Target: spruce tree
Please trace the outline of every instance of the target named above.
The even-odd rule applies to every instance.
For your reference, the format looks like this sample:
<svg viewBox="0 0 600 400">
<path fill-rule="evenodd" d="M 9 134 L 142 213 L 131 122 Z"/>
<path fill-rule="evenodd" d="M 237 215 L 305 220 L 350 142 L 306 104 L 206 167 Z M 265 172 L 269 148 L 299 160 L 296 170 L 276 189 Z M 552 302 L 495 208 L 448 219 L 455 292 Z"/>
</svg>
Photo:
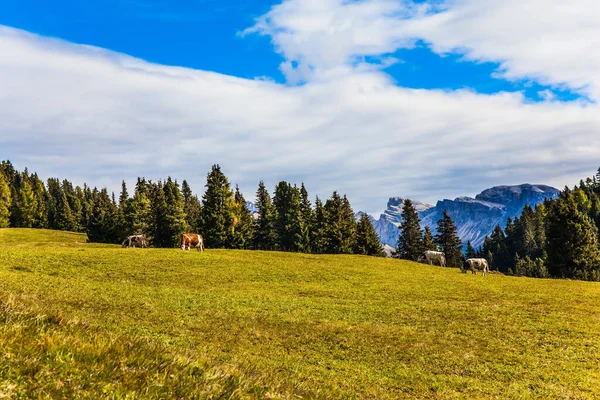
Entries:
<svg viewBox="0 0 600 400">
<path fill-rule="evenodd" d="M 169 177 L 163 187 L 165 195 L 166 208 L 165 221 L 166 226 L 164 228 L 166 236 L 168 240 L 164 247 L 174 247 L 180 244 L 181 236 L 185 233 L 187 226 L 185 218 L 183 197 L 180 191 L 178 184 Z"/>
<path fill-rule="evenodd" d="M 0 228 L 5 228 L 9 227 L 10 221 L 10 210 L 12 202 L 11 191 L 4 173 L 0 170 Z"/>
<path fill-rule="evenodd" d="M 565 191 L 552 205 L 548 212 L 547 233 L 547 241 L 546 246 L 548 270 L 551 276 L 600 281 L 600 251 L 598 247 L 598 238 L 597 229 L 589 217 L 578 210 L 574 197 L 570 192 Z"/>
<path fill-rule="evenodd" d="M 234 229 L 232 237 L 230 241 L 230 247 L 237 249 L 248 249 L 252 247 L 252 242 L 254 225 L 254 221 L 251 214 L 244 197 L 240 191 L 238 186 L 236 185 L 234 197 Z"/>
<path fill-rule="evenodd" d="M 152 243 L 155 247 L 162 248 L 172 247 L 173 243 L 171 235 L 168 229 L 168 222 L 167 217 L 168 209 L 163 182 L 159 181 L 150 185 L 149 195 L 150 205 L 149 234 Z"/>
<path fill-rule="evenodd" d="M 327 218 L 325 209 L 323 204 L 321 200 L 317 197 L 315 201 L 315 206 L 314 219 L 311 236 L 311 250 L 313 253 L 320 254 L 326 253 L 329 246 L 328 244 L 327 229 Z"/>
<path fill-rule="evenodd" d="M 463 246 L 461 241 L 457 234 L 457 228 L 454 222 L 445 209 L 442 217 L 437 224 L 437 234 L 435 237 L 435 242 L 444 254 L 445 254 L 447 266 L 456 268 L 461 266 L 463 258 L 462 253 L 462 248 Z"/>
<path fill-rule="evenodd" d="M 37 207 L 35 213 L 34 225 L 32 226 L 35 228 L 48 228 L 48 213 L 47 206 L 49 199 L 49 197 L 43 182 L 36 174 L 32 174 L 32 187 L 36 200 Z"/>
<path fill-rule="evenodd" d="M 258 217 L 254 231 L 253 246 L 255 249 L 262 250 L 275 250 L 277 247 L 277 234 L 275 226 L 276 216 L 276 212 L 272 201 L 263 181 L 260 181 L 256 196 L 255 208 L 257 209 Z"/>
<path fill-rule="evenodd" d="M 231 189 L 227 177 L 223 174 L 219 165 L 214 165 L 207 177 L 206 191 L 203 196 L 203 201 L 201 217 L 203 226 L 203 233 L 207 247 L 218 248 L 227 247 L 228 241 L 232 234 L 234 229 L 233 223 L 234 211 L 234 194 Z"/>
<path fill-rule="evenodd" d="M 298 189 L 285 181 L 280 181 L 276 187 L 273 202 L 276 212 L 275 229 L 276 227 L 278 247 L 282 250 L 287 251 L 296 252 L 301 250 L 301 245 L 302 239 L 301 230 L 300 193 Z"/>
<path fill-rule="evenodd" d="M 121 184 L 121 191 L 119 197 L 118 208 L 118 212 L 117 216 L 118 224 L 119 237 L 123 239 L 132 234 L 132 222 L 130 216 L 132 211 L 131 208 L 131 204 L 127 188 L 126 182 L 123 180 Z"/>
<path fill-rule="evenodd" d="M 118 211 L 116 205 L 109 195 L 107 189 L 102 189 L 99 193 L 96 188 L 92 193 L 92 212 L 88 220 L 86 230 L 88 237 L 88 241 L 99 243 L 119 243 L 117 220 L 118 222 Z"/>
<path fill-rule="evenodd" d="M 471 241 L 468 241 L 467 246 L 466 255 L 467 259 L 475 258 L 477 257 L 477 253 L 473 247 Z"/>
<path fill-rule="evenodd" d="M 428 226 L 427 225 L 424 229 L 423 235 L 422 246 L 423 251 L 436 251 L 437 247 L 435 243 L 433 234 Z"/>
<path fill-rule="evenodd" d="M 382 257 L 384 256 L 381 243 L 368 215 L 362 212 L 357 227 L 356 242 L 354 254 Z"/>
<path fill-rule="evenodd" d="M 193 195 L 192 191 L 187 181 L 183 179 L 181 192 L 182 192 L 184 203 L 184 211 L 187 225 L 190 232 L 195 232 L 199 231 L 199 223 L 201 211 L 201 204 L 197 196 Z"/>
<path fill-rule="evenodd" d="M 152 224 L 152 206 L 147 194 L 146 186 L 145 183 L 143 189 L 137 186 L 133 197 L 129 211 L 126 215 L 126 219 L 129 226 L 131 226 L 131 232 L 135 235 L 145 235 L 151 237 L 150 231 Z"/>
<path fill-rule="evenodd" d="M 37 214 L 38 208 L 37 199 L 29 181 L 29 179 L 24 172 L 23 180 L 19 194 L 19 206 L 18 210 L 20 217 L 22 227 L 27 228 L 33 228 L 37 219 Z"/>
<path fill-rule="evenodd" d="M 400 233 L 398 243 L 397 254 L 399 258 L 413 261 L 417 261 L 424 251 L 423 246 L 422 233 L 420 225 L 420 220 L 417 212 L 411 200 L 408 199 L 404 202 L 402 214 L 401 212 L 402 220 L 400 227 Z"/>
<path fill-rule="evenodd" d="M 312 239 L 311 234 L 314 224 L 314 220 L 315 216 L 311 204 L 308 193 L 303 182 L 300 189 L 300 215 L 301 221 L 300 230 L 299 251 L 309 253 L 312 251 L 311 246 Z"/>
<path fill-rule="evenodd" d="M 355 246 L 356 236 L 356 221 L 348 200 L 345 196 L 342 199 L 337 192 L 333 192 L 332 197 L 326 202 L 324 206 L 326 222 L 325 227 L 327 242 L 326 252 L 330 254 L 352 254 Z"/>
</svg>

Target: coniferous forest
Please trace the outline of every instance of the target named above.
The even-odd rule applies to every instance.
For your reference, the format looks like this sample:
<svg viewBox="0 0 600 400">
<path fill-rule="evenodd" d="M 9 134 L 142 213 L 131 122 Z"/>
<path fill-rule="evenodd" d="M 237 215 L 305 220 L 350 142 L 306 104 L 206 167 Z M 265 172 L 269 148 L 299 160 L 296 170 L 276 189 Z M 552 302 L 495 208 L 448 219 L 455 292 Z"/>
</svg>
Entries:
<svg viewBox="0 0 600 400">
<path fill-rule="evenodd" d="M 208 174 L 203 196 L 198 198 L 185 180 L 180 184 L 170 178 L 156 183 L 139 177 L 131 194 L 123 181 L 118 197 L 104 189 L 74 186 L 70 181 L 51 178 L 44 182 L 34 173 L 17 171 L 8 160 L 0 163 L 0 227 L 44 228 L 87 233 L 89 242 L 119 243 L 128 235 L 145 234 L 154 247 L 171 248 L 178 246 L 182 234 L 186 232 L 202 232 L 208 248 L 252 249 L 327 254 L 357 254 L 383 256 L 381 244 L 368 216 L 363 215 L 357 220 L 347 197 L 334 192 L 325 202 L 318 198 L 312 204 L 305 185 L 297 186 L 284 181 L 278 183 L 271 194 L 262 181 L 258 185 L 255 204 L 256 214 L 252 215 L 238 187 L 233 188 L 219 166 L 215 165 Z M 480 249 L 474 249 L 469 242 L 464 247 L 458 237 L 456 225 L 446 213 L 438 223 L 437 232 L 421 229 L 418 215 L 409 199 L 405 204 L 398 245 L 398 258 L 416 261 L 426 249 L 445 252 L 448 267 L 460 267 L 465 258 L 481 257 L 487 259 L 492 269 L 502 273 L 541 278 L 552 277 L 600 281 L 600 169 L 597 175 L 583 180 L 573 188 L 565 188 L 558 199 L 545 201 L 534 208 L 526 206 L 519 217 L 509 220 L 505 228 L 497 226 Z"/>
<path fill-rule="evenodd" d="M 253 249 L 326 254 L 354 254 L 382 256 L 381 244 L 370 220 L 366 216 L 357 222 L 349 200 L 336 192 L 324 203 L 317 197 L 313 207 L 307 190 L 303 184 L 299 187 L 283 181 L 277 184 L 272 196 L 261 180 L 256 193 L 256 215 L 252 216 L 245 199 L 237 187 L 232 188 L 228 179 L 217 164 L 209 171 L 203 197 L 198 199 L 185 179 L 181 184 L 171 179 L 154 182 L 139 177 L 131 194 L 123 181 L 118 197 L 104 189 L 74 186 L 69 180 L 49 179 L 45 183 L 34 173 L 17 171 L 8 160 L 0 163 L 0 227 L 43 228 L 86 233 L 90 242 L 120 244 L 128 235 L 139 234 L 147 235 L 153 247 L 170 248 L 179 246 L 182 233 L 191 232 L 202 233 L 207 248 Z"/>
</svg>

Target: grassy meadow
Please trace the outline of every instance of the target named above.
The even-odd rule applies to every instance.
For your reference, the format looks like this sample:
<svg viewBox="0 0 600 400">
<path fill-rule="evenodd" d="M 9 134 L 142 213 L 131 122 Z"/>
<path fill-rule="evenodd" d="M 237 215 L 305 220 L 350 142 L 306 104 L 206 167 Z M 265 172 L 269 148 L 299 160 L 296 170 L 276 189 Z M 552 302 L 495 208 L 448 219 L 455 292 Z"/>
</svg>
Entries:
<svg viewBox="0 0 600 400">
<path fill-rule="evenodd" d="M 600 398 L 600 283 L 462 274 L 458 271 L 396 260 L 351 256 L 328 256 L 242 251 L 213 250 L 184 252 L 174 249 L 122 249 L 118 246 L 87 244 L 85 236 L 65 232 L 8 229 L 0 230 L 0 398 L 215 398 L 341 398 L 345 399 L 452 398 Z"/>
</svg>

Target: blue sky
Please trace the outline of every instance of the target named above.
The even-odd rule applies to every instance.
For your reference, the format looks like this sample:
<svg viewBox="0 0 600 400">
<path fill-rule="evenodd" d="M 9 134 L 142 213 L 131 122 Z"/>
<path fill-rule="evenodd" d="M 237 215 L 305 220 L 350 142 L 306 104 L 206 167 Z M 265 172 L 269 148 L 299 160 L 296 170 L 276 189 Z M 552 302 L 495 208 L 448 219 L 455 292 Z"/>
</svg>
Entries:
<svg viewBox="0 0 600 400">
<path fill-rule="evenodd" d="M 388 196 L 407 196 L 426 201 L 474 194 L 496 184 L 543 183 L 559 186 L 570 185 L 596 170 L 600 152 L 600 119 L 597 100 L 600 96 L 600 33 L 598 0 L 582 0 L 568 4 L 561 0 L 368 0 L 194 1 L 110 0 L 102 2 L 21 0 L 0 4 L 0 157 L 46 176 L 59 176 L 116 190 L 122 177 L 132 181 L 138 176 L 187 178 L 201 193 L 205 173 L 217 162 L 250 199 L 260 178 L 273 187 L 278 180 L 304 181 L 312 192 L 326 198 L 334 189 L 348 194 L 358 210 L 377 211 L 384 207 Z"/>
<path fill-rule="evenodd" d="M 244 78 L 267 77 L 283 84 L 286 80 L 279 67 L 284 58 L 275 52 L 269 38 L 257 35 L 240 36 L 240 32 L 253 25 L 256 19 L 267 12 L 280 1 L 258 0 L 233 0 L 229 1 L 207 0 L 162 1 L 152 0 L 111 0 L 103 2 L 22 0 L 5 4 L 0 15 L 0 24 L 9 26 L 46 36 L 57 37 L 71 42 L 96 46 L 137 57 L 155 63 L 212 71 Z M 435 55 L 422 40 L 413 49 L 402 49 L 389 55 L 398 58 L 398 62 L 384 70 L 402 87 L 436 89 L 471 89 L 481 93 L 496 93 L 506 91 L 521 91 L 530 101 L 541 101 L 540 92 L 549 89 L 562 101 L 578 100 L 581 95 L 566 88 L 544 85 L 528 79 L 509 80 L 492 77 L 499 68 L 499 63 L 464 61 L 461 54 Z"/>
</svg>

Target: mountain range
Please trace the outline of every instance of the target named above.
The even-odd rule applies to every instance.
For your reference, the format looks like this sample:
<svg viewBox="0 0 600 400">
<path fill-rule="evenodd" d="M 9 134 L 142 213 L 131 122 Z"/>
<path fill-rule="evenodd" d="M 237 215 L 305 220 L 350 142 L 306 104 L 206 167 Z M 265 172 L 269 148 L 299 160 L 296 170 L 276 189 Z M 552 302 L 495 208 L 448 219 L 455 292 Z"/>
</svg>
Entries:
<svg viewBox="0 0 600 400">
<path fill-rule="evenodd" d="M 459 197 L 454 200 L 445 199 L 437 202 L 435 206 L 416 200 L 412 200 L 421 220 L 422 227 L 428 226 L 435 235 L 437 222 L 442 216 L 445 209 L 457 225 L 459 238 L 465 243 L 470 240 L 472 244 L 476 248 L 482 245 L 484 240 L 498 224 L 505 228 L 508 218 L 519 216 L 526 205 L 534 206 L 548 199 L 554 199 L 560 194 L 560 190 L 544 185 L 523 184 L 514 186 L 498 186 L 485 190 L 474 198 L 468 197 Z M 399 234 L 399 226 L 402 221 L 401 215 L 406 199 L 401 197 L 394 197 L 389 199 L 385 212 L 377 219 L 370 217 L 382 243 L 396 248 Z M 357 216 L 363 213 L 359 212 Z"/>
</svg>

